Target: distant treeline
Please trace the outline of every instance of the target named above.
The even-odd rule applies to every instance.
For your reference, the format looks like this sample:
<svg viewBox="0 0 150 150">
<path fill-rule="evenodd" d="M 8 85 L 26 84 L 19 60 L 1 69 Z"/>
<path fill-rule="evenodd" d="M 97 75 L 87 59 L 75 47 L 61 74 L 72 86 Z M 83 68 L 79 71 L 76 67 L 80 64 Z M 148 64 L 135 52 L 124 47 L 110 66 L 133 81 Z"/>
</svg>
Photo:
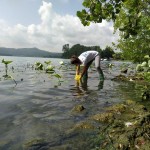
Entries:
<svg viewBox="0 0 150 150">
<path fill-rule="evenodd" d="M 65 58 L 69 59 L 72 55 L 74 55 L 78 56 L 82 53 L 86 51 L 92 50 L 96 50 L 97 51 L 101 54 L 101 58 L 105 58 L 110 59 L 108 58 L 113 58 L 113 56 L 115 53 L 113 49 L 111 47 L 107 46 L 106 47 L 105 49 L 101 49 L 100 46 L 86 46 L 78 44 L 74 45 L 70 48 L 69 49 L 69 44 L 65 44 L 63 47 L 62 51 L 63 51 L 62 57 Z"/>
</svg>

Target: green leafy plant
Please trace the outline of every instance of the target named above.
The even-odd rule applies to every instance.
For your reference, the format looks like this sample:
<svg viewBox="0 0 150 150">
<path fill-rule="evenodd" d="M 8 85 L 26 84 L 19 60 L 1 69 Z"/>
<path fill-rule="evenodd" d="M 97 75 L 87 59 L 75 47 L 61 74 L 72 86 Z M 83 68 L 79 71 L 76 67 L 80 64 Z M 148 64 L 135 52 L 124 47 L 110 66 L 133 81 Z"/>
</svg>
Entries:
<svg viewBox="0 0 150 150">
<path fill-rule="evenodd" d="M 56 66 L 49 65 L 48 67 L 47 65 L 46 72 L 47 73 L 52 74 L 56 71 L 54 69 L 55 67 Z"/>
<path fill-rule="evenodd" d="M 44 68 L 43 69 L 43 64 L 39 62 L 35 62 L 35 70 L 43 70 Z"/>
<path fill-rule="evenodd" d="M 3 76 L 8 77 L 8 73 L 7 75 L 8 69 L 8 64 L 12 63 L 12 61 L 5 61 L 3 58 L 2 63 L 5 64 L 5 75 Z"/>
<path fill-rule="evenodd" d="M 8 64 L 12 63 L 13 61 L 8 60 L 10 61 L 7 60 L 7 61 L 3 59 L 2 58 L 2 63 L 5 64 L 5 75 L 2 76 L 6 79 L 12 79 L 15 83 L 17 86 L 17 83 L 11 75 L 8 75 Z"/>
<path fill-rule="evenodd" d="M 60 82 L 60 78 L 62 78 L 62 76 L 58 74 L 54 74 L 53 76 L 55 76 Z"/>
<path fill-rule="evenodd" d="M 50 65 L 51 63 L 51 61 L 45 61 L 43 62 L 47 65 Z"/>
<path fill-rule="evenodd" d="M 139 73 L 143 76 L 145 80 L 150 81 L 150 59 L 149 55 L 145 55 L 144 58 L 144 62 L 140 63 L 142 64 L 137 64 L 136 69 L 137 73 Z"/>
<path fill-rule="evenodd" d="M 150 44 L 149 46 L 150 28 L 150 11 L 149 7 L 150 5 L 150 1 L 148 0 L 83 0 L 82 6 L 86 7 L 81 10 L 82 11 L 77 11 L 77 15 L 81 21 L 81 23 L 85 26 L 89 26 L 91 22 L 92 23 L 101 23 L 105 20 L 106 21 L 112 21 L 113 23 L 114 28 L 114 32 L 119 32 L 119 34 L 120 38 L 116 44 L 116 48 L 121 50 L 123 59 L 133 60 L 135 62 L 140 62 L 144 61 L 142 59 L 144 55 L 149 54 L 150 54 L 149 50 Z"/>
<path fill-rule="evenodd" d="M 59 73 L 58 74 L 56 70 L 58 70 L 62 69 L 61 68 L 64 64 L 64 63 L 62 60 L 60 63 L 61 66 L 57 69 L 56 66 L 52 65 L 51 62 L 52 61 L 44 61 L 44 64 L 43 64 L 40 62 L 35 62 L 35 70 L 45 71 L 45 73 L 50 74 L 54 77 L 58 79 L 58 85 L 62 85 L 59 83 L 64 82 L 60 80 L 62 77 Z"/>
<path fill-rule="evenodd" d="M 145 62 L 144 60 L 141 64 L 137 64 L 136 69 L 137 72 L 149 72 L 150 70 L 150 59 L 149 55 L 145 55 L 144 58 Z"/>
</svg>

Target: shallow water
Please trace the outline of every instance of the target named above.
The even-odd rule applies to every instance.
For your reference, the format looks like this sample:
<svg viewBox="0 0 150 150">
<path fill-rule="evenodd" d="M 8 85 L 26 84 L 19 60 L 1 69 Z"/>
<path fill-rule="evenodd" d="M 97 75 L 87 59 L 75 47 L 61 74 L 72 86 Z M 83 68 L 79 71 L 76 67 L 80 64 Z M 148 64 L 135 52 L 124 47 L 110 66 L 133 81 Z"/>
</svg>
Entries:
<svg viewBox="0 0 150 150">
<path fill-rule="evenodd" d="M 13 60 L 13 63 L 9 65 L 8 74 L 14 78 L 17 83 L 17 86 L 13 80 L 4 80 L 3 76 L 5 72 L 4 64 L 0 64 L 0 105 L 0 150 L 20 150 L 25 149 L 40 150 L 38 149 L 47 150 L 84 150 L 82 149 L 90 150 L 97 146 L 93 144 L 93 140 L 98 133 L 98 129 L 92 130 L 79 130 L 73 131 L 74 126 L 78 123 L 88 120 L 90 116 L 104 111 L 104 108 L 114 104 L 131 98 L 136 100 L 141 96 L 137 92 L 140 88 L 135 85 L 111 80 L 116 75 L 120 74 L 120 66 L 123 62 L 111 61 L 115 66 L 111 71 L 107 66 L 109 61 L 103 61 L 101 65 L 105 75 L 105 80 L 103 84 L 99 82 L 97 73 L 94 68 L 90 68 L 88 83 L 83 85 L 77 85 L 74 79 L 74 67 L 70 66 L 64 66 L 59 70 L 60 65 L 59 63 L 62 59 L 47 58 L 9 57 L 0 57 L 0 61 L 4 58 L 7 60 Z M 41 71 L 33 70 L 32 65 L 37 61 L 43 62 L 51 59 L 52 64 L 56 66 L 57 73 L 62 75 L 61 83 L 54 77 Z M 83 112 L 77 113 L 73 113 L 72 110 L 77 105 L 82 105 L 86 108 Z M 62 60 L 67 63 L 70 60 Z M 12 65 L 15 69 L 12 70 Z"/>
</svg>

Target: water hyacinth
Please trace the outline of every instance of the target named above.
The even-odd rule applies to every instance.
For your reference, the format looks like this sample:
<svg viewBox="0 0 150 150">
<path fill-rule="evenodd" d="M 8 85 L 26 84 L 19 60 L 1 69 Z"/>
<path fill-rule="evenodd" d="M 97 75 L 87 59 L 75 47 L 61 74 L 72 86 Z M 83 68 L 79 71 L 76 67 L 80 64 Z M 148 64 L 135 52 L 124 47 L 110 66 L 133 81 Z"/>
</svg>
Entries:
<svg viewBox="0 0 150 150">
<path fill-rule="evenodd" d="M 6 74 L 3 76 L 8 77 L 7 72 L 8 70 L 8 64 L 12 63 L 12 61 L 6 61 L 3 59 L 2 58 L 2 63 L 5 64 L 5 72 Z"/>
<path fill-rule="evenodd" d="M 43 70 L 43 64 L 39 62 L 35 62 L 35 70 Z"/>
<path fill-rule="evenodd" d="M 54 67 L 55 69 L 55 66 L 49 65 L 46 67 L 46 73 L 54 73 L 55 72 Z"/>
<path fill-rule="evenodd" d="M 62 61 L 59 62 L 60 65 L 64 65 L 64 62 Z"/>
<path fill-rule="evenodd" d="M 8 64 L 12 63 L 14 61 L 8 60 L 10 61 L 4 61 L 6 60 L 2 59 L 2 63 L 5 64 L 5 75 L 2 76 L 6 79 L 12 79 L 15 83 L 17 86 L 17 83 L 14 78 L 10 75 L 7 74 L 8 68 Z"/>
<path fill-rule="evenodd" d="M 12 63 L 14 61 L 6 61 L 3 59 L 2 58 L 2 63 L 4 63 L 6 65 Z"/>
<path fill-rule="evenodd" d="M 51 61 L 44 61 L 45 64 L 50 65 L 51 63 Z"/>
</svg>

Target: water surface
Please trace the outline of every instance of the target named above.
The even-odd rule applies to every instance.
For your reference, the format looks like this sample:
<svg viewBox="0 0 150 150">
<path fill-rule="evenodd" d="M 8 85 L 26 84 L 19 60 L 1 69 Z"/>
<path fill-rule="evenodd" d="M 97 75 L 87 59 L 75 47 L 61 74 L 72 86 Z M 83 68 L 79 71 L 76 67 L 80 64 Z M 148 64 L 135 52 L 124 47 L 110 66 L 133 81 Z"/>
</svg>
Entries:
<svg viewBox="0 0 150 150">
<path fill-rule="evenodd" d="M 135 92 L 141 88 L 135 88 L 135 84 L 131 84 L 113 81 L 114 76 L 120 74 L 120 66 L 123 62 L 111 61 L 103 61 L 101 65 L 105 75 L 105 79 L 104 83 L 99 83 L 98 75 L 94 68 L 90 68 L 89 73 L 89 78 L 87 84 L 82 85 L 77 85 L 74 79 L 75 71 L 73 66 L 64 66 L 59 70 L 60 65 L 59 62 L 63 59 L 45 58 L 13 57 L 0 57 L 0 62 L 3 58 L 14 61 L 9 66 L 8 74 L 14 78 L 17 83 L 17 86 L 13 80 L 4 80 L 3 77 L 5 70 L 4 64 L 0 63 L 0 115 L 0 149 L 5 150 L 17 150 L 28 149 L 37 150 L 41 149 L 48 150 L 84 150 L 82 149 L 90 150 L 97 145 L 93 145 L 93 139 L 98 134 L 98 130 L 84 130 L 74 131 L 72 130 L 77 123 L 88 120 L 90 116 L 104 111 L 105 108 L 113 104 L 124 101 L 134 95 L 133 99 L 137 99 L 141 96 Z M 33 68 L 33 64 L 37 61 L 43 62 L 51 59 L 52 64 L 56 66 L 56 72 L 62 75 L 61 83 L 54 77 L 42 71 L 38 71 Z M 80 113 L 72 113 L 72 109 L 77 105 L 83 105 L 86 109 Z M 108 63 L 112 63 L 116 66 L 111 70 L 107 67 Z M 70 60 L 62 60 L 67 64 Z M 31 143 L 32 147 L 28 147 Z M 11 69 L 13 65 L 14 70 Z M 33 144 L 38 143 L 40 144 Z"/>
</svg>

